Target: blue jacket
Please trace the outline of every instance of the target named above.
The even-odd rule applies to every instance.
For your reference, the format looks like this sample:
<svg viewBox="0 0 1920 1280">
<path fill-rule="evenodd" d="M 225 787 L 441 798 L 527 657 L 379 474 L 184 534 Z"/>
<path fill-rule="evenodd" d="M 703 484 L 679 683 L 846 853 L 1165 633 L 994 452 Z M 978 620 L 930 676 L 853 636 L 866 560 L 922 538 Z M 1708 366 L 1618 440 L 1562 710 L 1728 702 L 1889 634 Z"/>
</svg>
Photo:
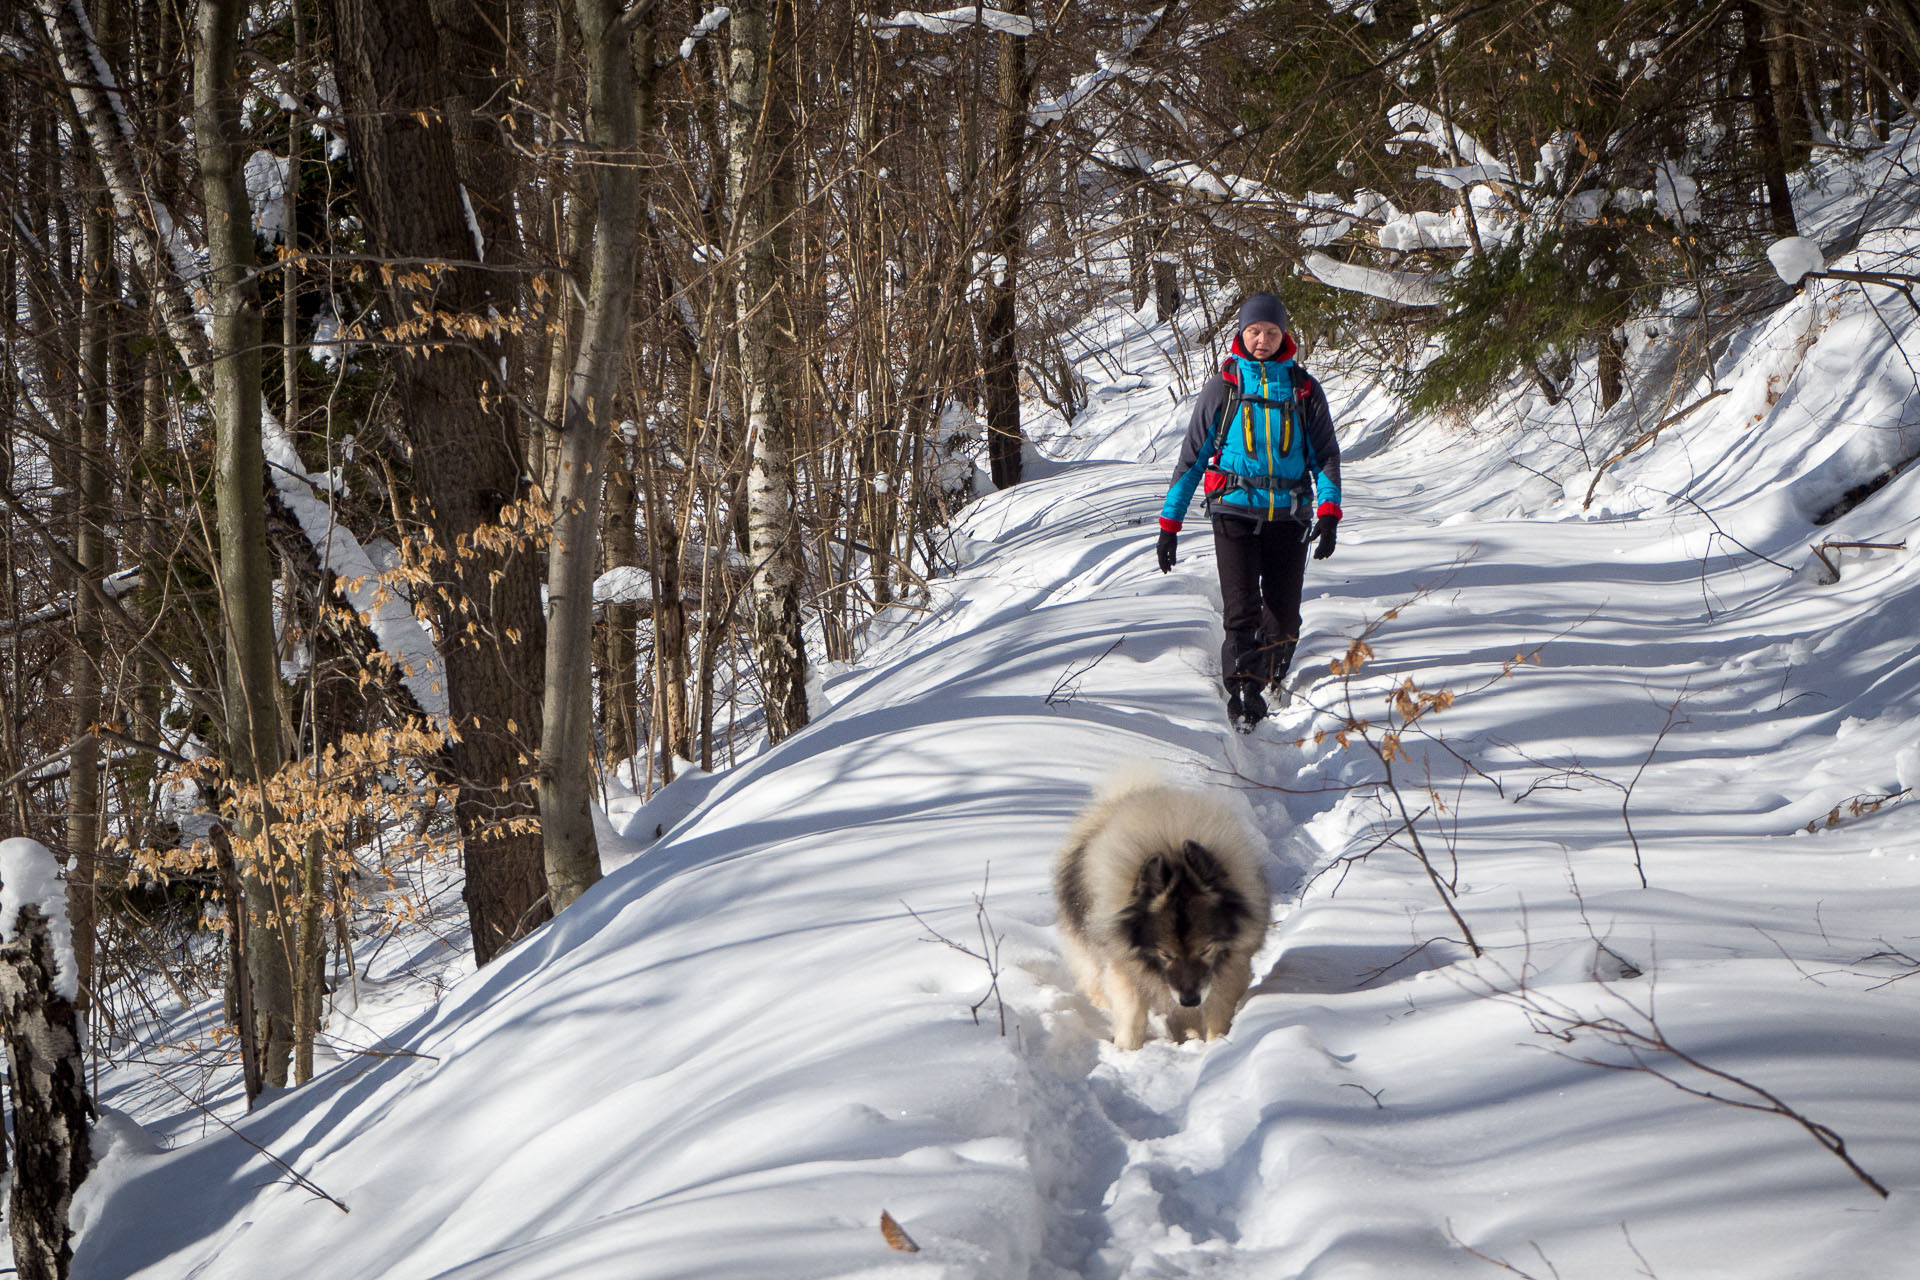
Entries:
<svg viewBox="0 0 1920 1280">
<path fill-rule="evenodd" d="M 1178 532 L 1197 489 L 1205 487 L 1208 515 L 1244 518 L 1259 522 L 1284 519 L 1305 522 L 1315 516 L 1340 518 L 1339 449 L 1326 399 L 1320 385 L 1293 362 L 1296 348 L 1290 333 L 1274 358 L 1260 362 L 1247 354 L 1237 338 L 1219 373 L 1202 390 L 1191 417 L 1160 517 L 1161 528 Z M 1221 415 L 1235 405 L 1234 420 L 1221 432 Z"/>
</svg>

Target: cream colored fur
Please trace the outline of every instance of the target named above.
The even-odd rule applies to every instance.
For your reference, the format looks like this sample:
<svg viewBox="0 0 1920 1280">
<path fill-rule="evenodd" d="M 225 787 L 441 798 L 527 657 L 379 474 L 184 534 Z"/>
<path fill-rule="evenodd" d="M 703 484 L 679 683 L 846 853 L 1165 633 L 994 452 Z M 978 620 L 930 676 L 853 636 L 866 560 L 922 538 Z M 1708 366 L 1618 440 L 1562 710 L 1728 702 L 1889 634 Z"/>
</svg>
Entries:
<svg viewBox="0 0 1920 1280">
<path fill-rule="evenodd" d="M 1076 868 L 1086 901 L 1085 917 L 1077 919 L 1061 896 L 1059 922 L 1064 955 L 1081 989 L 1095 1005 L 1112 1011 L 1116 1047 L 1136 1050 L 1145 1040 L 1149 1012 L 1166 1017 L 1169 1035 L 1178 1040 L 1200 1032 L 1209 1040 L 1224 1036 L 1251 981 L 1251 961 L 1270 923 L 1270 893 L 1261 867 L 1258 835 L 1219 799 L 1199 791 L 1175 787 L 1149 771 L 1130 769 L 1111 780 L 1078 817 L 1055 860 L 1056 895 L 1062 895 L 1070 870 Z M 1167 983 L 1127 939 L 1119 918 L 1133 900 L 1143 867 L 1157 854 L 1179 853 L 1189 840 L 1204 846 L 1220 864 L 1228 884 L 1246 903 L 1249 913 L 1214 964 L 1199 1008 L 1180 1007 Z"/>
</svg>

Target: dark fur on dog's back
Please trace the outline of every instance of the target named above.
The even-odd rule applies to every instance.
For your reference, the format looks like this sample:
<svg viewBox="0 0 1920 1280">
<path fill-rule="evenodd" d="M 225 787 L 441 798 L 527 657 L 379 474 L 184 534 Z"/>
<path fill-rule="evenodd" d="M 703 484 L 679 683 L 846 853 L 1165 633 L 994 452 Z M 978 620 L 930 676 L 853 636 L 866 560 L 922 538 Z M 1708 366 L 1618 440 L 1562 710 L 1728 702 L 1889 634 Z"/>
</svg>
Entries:
<svg viewBox="0 0 1920 1280">
<path fill-rule="evenodd" d="M 1223 1034 L 1250 979 L 1250 963 L 1270 919 L 1269 898 L 1257 851 L 1257 836 L 1221 802 L 1205 793 L 1176 788 L 1138 772 L 1109 786 L 1080 817 L 1056 859 L 1054 885 L 1066 954 L 1084 991 L 1097 1003 L 1114 1007 L 1116 1044 L 1129 1048 L 1139 1046 L 1148 1009 L 1168 1015 L 1171 1033 L 1180 1036 L 1203 1028 L 1210 1038 Z"/>
</svg>

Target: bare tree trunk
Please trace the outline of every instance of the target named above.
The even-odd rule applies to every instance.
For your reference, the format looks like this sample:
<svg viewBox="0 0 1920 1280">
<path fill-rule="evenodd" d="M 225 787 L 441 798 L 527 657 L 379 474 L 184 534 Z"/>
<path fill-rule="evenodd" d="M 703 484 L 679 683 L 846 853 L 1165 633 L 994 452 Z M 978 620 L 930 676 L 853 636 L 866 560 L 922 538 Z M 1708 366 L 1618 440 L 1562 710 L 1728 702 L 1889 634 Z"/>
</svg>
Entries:
<svg viewBox="0 0 1920 1280">
<path fill-rule="evenodd" d="M 627 601 L 611 600 L 602 608 L 600 658 L 601 720 L 607 760 L 617 765 L 639 755 L 637 727 L 637 606 Z M 635 479 L 628 450 L 617 443 L 612 448 L 616 455 L 607 467 L 603 525 L 605 567 L 636 567 L 637 551 Z"/>
<path fill-rule="evenodd" d="M 30 902 L 21 907 L 14 940 L 0 951 L 0 1022 L 8 1051 L 15 1120 L 15 1157 L 10 1212 L 14 1264 L 23 1280 L 66 1280 L 72 1259 L 69 1212 L 72 1196 L 91 1168 L 88 1128 L 94 1110 L 87 1093 L 72 974 L 62 983 L 47 920 L 40 907 Z M 0 854 L 9 867 L 31 875 L 32 863 L 44 860 L 45 870 L 52 871 L 52 854 L 30 840 L 4 841 Z"/>
<path fill-rule="evenodd" d="M 314 1076 L 314 1045 L 320 1028 L 327 942 L 322 919 L 326 858 L 318 834 L 310 837 L 302 850 L 297 945 L 294 969 L 294 1083 L 303 1084 Z M 298 215 L 302 141 L 307 122 L 291 114 L 287 131 L 288 161 L 284 190 L 283 241 L 290 253 L 281 266 L 281 343 L 283 406 L 282 420 L 290 433 L 299 429 L 301 411 L 299 318 L 300 226 Z M 302 68 L 306 57 L 305 26 L 301 0 L 290 0 L 288 22 L 291 29 L 294 66 Z M 309 705 L 309 722 L 318 724 L 317 710 Z M 320 743 L 317 734 L 312 748 L 317 755 Z"/>
<path fill-rule="evenodd" d="M 220 582 L 227 647 L 225 694 L 228 765 L 240 783 L 259 787 L 282 763 L 271 567 L 267 549 L 261 432 L 261 309 L 254 274 L 254 237 L 238 155 L 237 44 L 246 0 L 203 0 L 195 23 L 194 136 L 202 177 L 208 257 L 207 291 L 213 338 L 212 398 L 216 432 L 216 493 L 220 549 Z M 278 860 L 260 853 L 240 859 L 250 926 L 248 960 L 263 1081 L 268 1088 L 285 1086 L 294 1035 L 290 922 L 292 887 L 274 867 Z M 271 815 L 242 801 L 237 814 L 236 846 L 270 836 Z"/>
<path fill-rule="evenodd" d="M 423 494 L 426 519 L 440 549 L 467 551 L 436 567 L 442 652 L 455 737 L 446 749 L 446 773 L 457 788 L 454 808 L 464 847 L 466 898 L 477 963 L 486 963 L 549 916 L 536 799 L 529 778 L 530 737 L 539 717 L 544 638 L 535 555 L 492 535 L 507 506 L 525 495 L 523 440 L 501 377 L 497 342 L 436 332 L 396 360 L 414 480 Z M 432 283 L 415 289 L 399 274 L 387 294 L 394 318 L 436 315 L 485 324 L 496 277 L 468 266 L 476 250 L 463 207 L 434 22 L 428 0 L 331 0 L 346 117 L 371 244 L 384 257 L 454 263 Z"/>
<path fill-rule="evenodd" d="M 985 403 L 990 473 L 995 488 L 1008 488 L 1022 479 L 1024 442 L 1020 413 L 1016 297 L 1023 248 L 1025 155 L 1033 73 L 1025 37 L 1003 31 L 998 37 L 998 108 L 994 161 L 994 195 L 987 222 L 989 254 L 982 333 Z"/>
<path fill-rule="evenodd" d="M 181 262 L 168 263 L 162 256 L 171 249 L 177 257 L 185 256 L 184 243 L 164 204 L 154 201 L 142 180 L 122 116 L 116 114 L 108 90 L 92 58 L 93 49 L 81 21 L 80 0 L 32 0 L 45 27 L 76 110 L 112 195 L 117 221 L 135 231 L 126 239 L 166 331 L 191 372 L 201 367 L 207 340 L 195 325 L 181 290 L 174 285 L 174 277 L 190 275 Z"/>
<path fill-rule="evenodd" d="M 575 11 L 588 70 L 589 134 L 595 152 L 596 221 L 593 239 L 593 264 L 579 350 L 570 379 L 551 487 L 554 520 L 548 572 L 549 627 L 538 783 L 550 900 L 556 912 L 565 909 L 601 877 L 599 854 L 590 812 L 592 707 L 592 587 L 597 566 L 599 513 L 616 384 L 626 345 L 638 237 L 639 179 L 633 64 L 634 27 L 645 7 L 624 11 L 618 0 L 576 0 Z M 639 40 L 651 65 L 650 31 Z"/>
<path fill-rule="evenodd" d="M 1601 409 L 1610 409 L 1620 400 L 1625 388 L 1625 372 L 1624 345 L 1617 334 L 1607 330 L 1598 336 L 1598 377 Z"/>
<path fill-rule="evenodd" d="M 773 348 L 778 343 L 772 233 L 775 215 L 769 208 L 770 140 L 775 132 L 768 127 L 770 70 L 771 0 L 747 0 L 734 6 L 730 22 L 727 131 L 728 198 L 734 220 L 731 248 L 735 266 L 736 328 L 742 403 L 752 450 L 747 488 L 749 557 L 751 563 L 752 641 L 760 667 L 768 739 L 776 743 L 807 725 L 806 662 L 800 610 L 801 569 L 799 532 L 795 513 L 791 431 L 778 399 Z"/>
<path fill-rule="evenodd" d="M 1767 51 L 1763 41 L 1762 17 L 1754 0 L 1741 0 L 1738 9 L 1743 30 L 1744 52 L 1750 83 L 1750 104 L 1753 110 L 1773 233 L 1780 238 L 1795 236 L 1798 231 L 1786 174 L 1786 163 Z"/>
<path fill-rule="evenodd" d="M 100 602 L 85 585 L 74 591 L 72 668 L 73 736 L 67 809 L 68 901 L 79 980 L 76 1007 L 84 1014 L 91 988 L 95 938 L 95 888 L 102 796 L 96 729 L 103 708 L 99 662 L 106 651 Z M 108 364 L 109 322 L 112 307 L 111 226 L 106 209 L 89 208 L 83 216 L 81 391 L 75 485 L 78 492 L 74 553 L 84 578 L 97 583 L 106 573 Z"/>
<path fill-rule="evenodd" d="M 1801 68 L 1806 50 L 1788 29 L 1786 16 L 1779 9 L 1769 9 L 1763 20 L 1769 80 L 1774 102 L 1773 110 L 1778 129 L 1783 166 L 1790 169 L 1803 165 L 1811 154 L 1812 144 L 1811 120 L 1807 112 Z"/>
</svg>

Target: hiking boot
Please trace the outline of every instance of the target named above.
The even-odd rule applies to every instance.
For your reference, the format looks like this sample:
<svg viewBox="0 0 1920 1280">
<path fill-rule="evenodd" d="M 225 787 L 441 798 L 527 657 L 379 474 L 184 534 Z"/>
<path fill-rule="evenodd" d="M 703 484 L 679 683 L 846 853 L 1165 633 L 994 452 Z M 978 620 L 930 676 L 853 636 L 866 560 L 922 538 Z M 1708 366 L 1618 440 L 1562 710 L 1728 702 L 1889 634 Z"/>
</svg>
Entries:
<svg viewBox="0 0 1920 1280">
<path fill-rule="evenodd" d="M 1243 690 L 1237 688 L 1229 692 L 1228 705 L 1229 721 L 1235 731 L 1244 734 L 1252 732 L 1253 728 L 1267 715 L 1267 704 L 1256 687 L 1250 687 Z"/>
</svg>

